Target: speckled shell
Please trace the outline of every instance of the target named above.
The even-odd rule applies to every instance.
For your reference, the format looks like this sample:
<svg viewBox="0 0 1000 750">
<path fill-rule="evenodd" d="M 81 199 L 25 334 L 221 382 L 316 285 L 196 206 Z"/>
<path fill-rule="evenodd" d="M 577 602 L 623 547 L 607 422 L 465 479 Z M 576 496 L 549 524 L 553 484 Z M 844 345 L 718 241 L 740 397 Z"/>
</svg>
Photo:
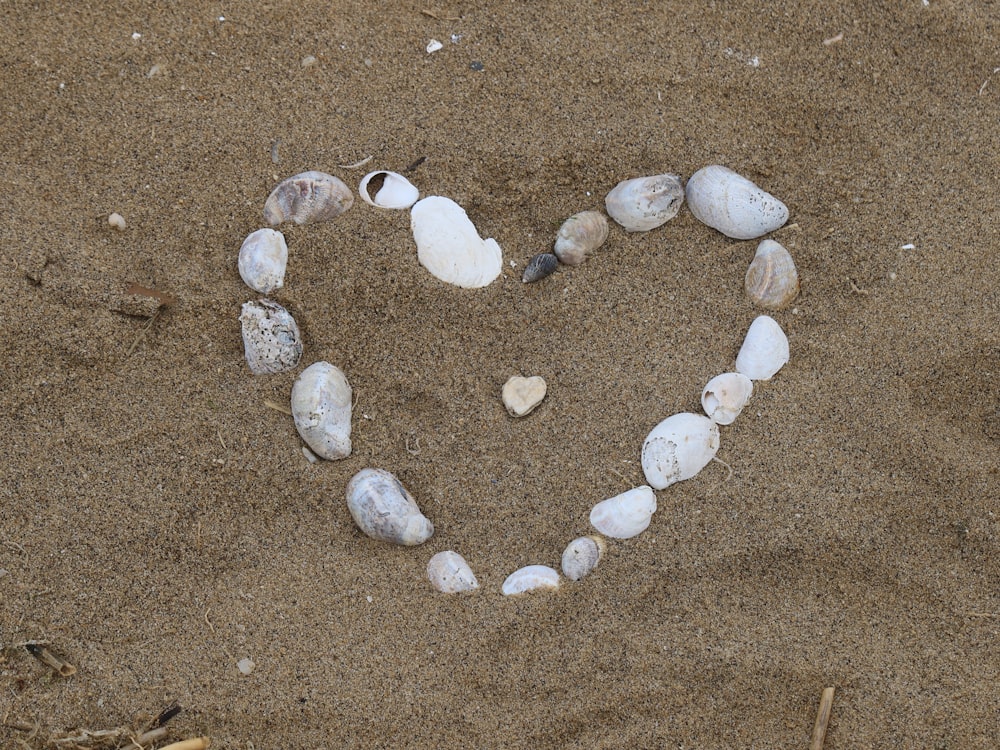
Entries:
<svg viewBox="0 0 1000 750">
<path fill-rule="evenodd" d="M 531 283 L 537 281 L 550 275 L 558 269 L 559 261 L 556 255 L 551 253 L 541 253 L 535 255 L 529 260 L 522 277 L 523 283 Z"/>
<path fill-rule="evenodd" d="M 465 288 L 480 288 L 488 285 L 500 275 L 502 268 L 502 251 L 494 239 L 481 239 L 474 225 L 462 207 L 450 199 L 438 196 L 430 196 L 417 202 L 411 209 L 411 227 L 417 247 L 419 261 L 432 275 L 445 282 Z"/>
<path fill-rule="evenodd" d="M 653 176 L 637 178 L 620 182 L 606 197 L 605 204 L 609 216 L 630 232 L 651 230 L 665 223 L 677 214 L 684 200 L 685 193 L 679 176 L 671 174 L 662 174 Z"/>
<path fill-rule="evenodd" d="M 549 589 L 557 589 L 559 585 L 559 573 L 550 567 L 539 565 L 530 565 L 521 568 L 508 576 L 502 586 L 502 593 L 508 596 Z"/>
<path fill-rule="evenodd" d="M 584 211 L 573 215 L 564 222 L 558 231 L 554 246 L 554 253 L 562 263 L 574 266 L 580 264 L 606 241 L 609 231 L 607 218 L 599 211 Z"/>
<path fill-rule="evenodd" d="M 331 175 L 317 171 L 308 171 L 285 179 L 275 187 L 265 203 L 264 216 L 267 223 L 272 227 L 287 221 L 300 225 L 332 220 L 346 211 L 353 205 L 354 199 L 350 189 L 339 179 Z"/>
<path fill-rule="evenodd" d="M 427 566 L 427 576 L 434 588 L 443 593 L 460 593 L 474 590 L 479 588 L 479 584 L 469 565 L 462 556 L 453 551 L 444 551 L 436 554 L 432 557 Z"/>
<path fill-rule="evenodd" d="M 393 474 L 382 469 L 364 469 L 356 474 L 349 482 L 346 491 L 348 508 L 357 526 L 367 535 L 375 539 L 406 546 L 420 545 L 433 535 L 433 525 L 420 511 L 414 499 Z"/>
<path fill-rule="evenodd" d="M 240 319 L 247 363 L 254 374 L 271 374 L 283 372 L 296 367 L 302 355 L 303 348 L 298 327 L 292 315 L 282 306 L 268 299 L 243 303 Z"/>
<path fill-rule="evenodd" d="M 346 377 L 340 369 L 325 361 L 320 361 L 309 366 L 300 374 L 291 390 L 291 411 L 297 431 L 303 440 L 317 456 L 330 460 L 344 459 L 351 454 L 351 430 L 352 390 Z"/>
<path fill-rule="evenodd" d="M 601 558 L 606 547 L 604 540 L 597 536 L 585 536 L 572 540 L 563 553 L 561 561 L 562 572 L 570 580 L 577 581 L 589 574 L 597 565 Z"/>
<path fill-rule="evenodd" d="M 707 417 L 690 413 L 680 413 L 667 418 L 657 425 L 649 434 L 643 444 L 641 462 L 646 479 L 653 488 L 660 490 L 676 482 L 692 478 L 713 459 L 719 447 L 719 427 Z"/>
<path fill-rule="evenodd" d="M 264 294 L 268 294 L 282 287 L 288 259 L 288 249 L 282 232 L 267 228 L 253 232 L 245 238 L 241 246 L 238 257 L 238 270 L 243 281 L 254 290 Z"/>
<path fill-rule="evenodd" d="M 754 380 L 770 380 L 790 359 L 789 343 L 787 337 L 777 322 L 769 316 L 761 315 L 752 322 L 736 359 L 735 370 Z"/>
<path fill-rule="evenodd" d="M 740 413 L 752 395 L 753 385 L 751 379 L 740 373 L 731 372 L 716 376 L 709 381 L 703 390 L 701 400 L 704 409 L 708 417 L 718 425 L 727 425 L 732 423 Z"/>
<path fill-rule="evenodd" d="M 730 237 L 737 239 L 754 239 L 777 229 L 787 221 L 788 209 L 782 202 L 747 179 L 724 166 L 711 165 L 699 170 L 691 177 L 686 186 L 686 194 L 688 205 L 692 213 L 698 220 Z"/>
<path fill-rule="evenodd" d="M 643 485 L 602 501 L 593 507 L 589 518 L 593 527 L 606 536 L 618 539 L 625 539 L 633 537 L 644 531 L 649 525 L 653 514 L 657 508 L 656 498 L 651 487 Z"/>
<path fill-rule="evenodd" d="M 773 240 L 765 239 L 759 244 L 754 258 L 749 267 L 745 277 L 745 288 L 748 295 L 755 304 L 768 309 L 779 310 L 789 305 L 799 293 L 799 279 L 795 265 L 791 255 L 782 245 Z"/>
<path fill-rule="evenodd" d="M 372 206 L 387 209 L 406 209 L 412 206 L 419 198 L 419 190 L 402 175 L 388 171 L 373 171 L 360 180 L 359 193 L 363 201 Z M 368 188 L 369 181 L 380 175 L 384 175 L 383 183 L 373 198 L 369 195 Z"/>
</svg>

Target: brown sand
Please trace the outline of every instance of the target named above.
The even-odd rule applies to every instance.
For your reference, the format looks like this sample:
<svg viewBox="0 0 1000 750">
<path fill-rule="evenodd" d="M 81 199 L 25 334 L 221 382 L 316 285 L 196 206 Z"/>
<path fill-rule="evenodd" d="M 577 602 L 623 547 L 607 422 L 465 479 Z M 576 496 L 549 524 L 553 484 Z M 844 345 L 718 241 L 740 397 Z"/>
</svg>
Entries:
<svg viewBox="0 0 1000 750">
<path fill-rule="evenodd" d="M 1000 367 L 997 204 L 1000 131 L 1000 10 L 994 2 L 450 3 L 276 2 L 270 3 L 73 3 L 5 2 L 2 35 L 3 274 L 2 481 L 0 488 L 0 746 L 39 748 L 83 730 L 139 729 L 174 699 L 184 708 L 169 725 L 171 739 L 207 735 L 216 748 L 532 747 L 536 748 L 807 747 L 823 688 L 837 687 L 825 748 L 994 748 L 1000 725 L 998 460 Z M 658 494 L 660 508 L 646 534 L 615 544 L 592 577 L 550 595 L 502 598 L 503 577 L 525 563 L 555 564 L 597 501 L 644 482 L 637 458 L 644 435 L 664 416 L 697 408 L 703 382 L 730 367 L 755 310 L 741 284 L 757 243 L 728 240 L 683 212 L 660 230 L 633 236 L 614 227 L 605 249 L 582 266 L 529 286 L 518 275 L 571 212 L 602 207 L 603 196 L 620 178 L 671 171 L 687 176 L 706 163 L 728 164 L 786 201 L 794 224 L 776 233 L 798 261 L 803 290 L 793 309 L 774 314 L 791 338 L 791 361 L 722 435 L 721 464 Z M 238 307 L 252 297 L 234 268 L 242 237 L 261 226 L 263 201 L 279 177 L 320 168 L 355 184 L 366 170 L 339 167 L 372 155 L 371 168 L 406 169 L 424 193 L 453 197 L 504 250 L 505 275 L 478 292 L 444 286 L 417 264 L 407 214 L 356 206 L 332 224 L 284 228 L 292 256 L 281 300 L 304 328 L 305 364 L 325 358 L 345 369 L 357 393 L 353 456 L 337 463 L 307 464 L 290 418 L 264 405 L 286 400 L 296 373 L 252 377 L 243 359 Z M 419 548 L 394 548 L 360 535 L 342 501 L 346 480 L 366 465 L 394 470 L 436 524 L 436 536 Z M 447 548 L 466 555 L 483 589 L 458 599 L 433 592 L 423 577 L 428 557 Z M 512 421 L 498 400 L 502 383 L 513 373 L 544 375 L 550 396 L 530 418 Z M 177 296 L 151 323 L 125 296 L 130 282 Z M 78 669 L 61 679 L 18 644 L 41 639 Z M 112 210 L 128 220 L 124 233 L 106 226 Z M 245 656 L 257 665 L 248 677 L 235 666 Z"/>
</svg>

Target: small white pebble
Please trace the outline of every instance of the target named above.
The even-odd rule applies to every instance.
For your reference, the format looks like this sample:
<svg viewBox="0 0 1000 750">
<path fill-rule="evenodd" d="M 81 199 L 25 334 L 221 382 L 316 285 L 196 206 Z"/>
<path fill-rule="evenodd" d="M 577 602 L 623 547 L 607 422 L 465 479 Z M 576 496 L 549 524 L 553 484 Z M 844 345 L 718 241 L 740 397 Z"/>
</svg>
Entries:
<svg viewBox="0 0 1000 750">
<path fill-rule="evenodd" d="M 443 48 L 443 44 L 439 41 L 435 39 L 431 39 L 426 48 L 428 54 L 435 52 Z"/>
<path fill-rule="evenodd" d="M 131 36 L 132 39 L 137 41 L 141 39 L 142 35 L 142 34 L 138 32 L 134 32 Z"/>
<path fill-rule="evenodd" d="M 158 63 L 152 66 L 149 70 L 146 77 L 151 78 L 163 71 L 163 66 Z"/>
<path fill-rule="evenodd" d="M 890 272 L 889 275 L 889 280 L 894 282 L 897 278 L 897 274 L 894 272 Z"/>
<path fill-rule="evenodd" d="M 119 213 L 115 212 L 109 215 L 108 220 L 109 225 L 120 231 L 124 231 L 126 227 L 125 220 Z"/>
<path fill-rule="evenodd" d="M 245 675 L 249 675 L 255 668 L 255 664 L 253 660 L 247 657 L 238 661 L 237 666 L 240 672 Z"/>
<path fill-rule="evenodd" d="M 373 597 L 369 595 L 370 596 L 366 596 L 366 599 L 368 603 L 372 603 L 373 601 Z"/>
<path fill-rule="evenodd" d="M 317 64 L 318 61 L 316 57 L 312 55 L 308 55 L 303 57 L 300 64 L 302 68 L 307 68 Z"/>
<path fill-rule="evenodd" d="M 915 249 L 915 244 L 911 243 L 907 243 L 907 244 L 902 245 L 900 249 L 905 250 L 911 250 Z"/>
</svg>

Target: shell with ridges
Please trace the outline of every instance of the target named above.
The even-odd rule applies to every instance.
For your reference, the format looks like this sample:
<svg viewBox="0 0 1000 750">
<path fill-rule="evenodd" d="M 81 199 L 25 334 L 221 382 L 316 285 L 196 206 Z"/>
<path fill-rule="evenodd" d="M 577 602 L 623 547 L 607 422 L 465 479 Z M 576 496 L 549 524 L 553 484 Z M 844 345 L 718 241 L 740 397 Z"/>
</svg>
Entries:
<svg viewBox="0 0 1000 750">
<path fill-rule="evenodd" d="M 519 569 L 507 577 L 502 586 L 502 593 L 507 596 L 548 589 L 557 589 L 559 585 L 559 573 L 550 567 L 539 565 L 529 565 Z"/>
<path fill-rule="evenodd" d="M 646 479 L 654 489 L 663 489 L 676 482 L 692 478 L 713 459 L 719 447 L 719 427 L 707 417 L 685 412 L 667 418 L 654 427 L 645 440 L 642 448 L 641 461 Z"/>
<path fill-rule="evenodd" d="M 351 452 L 351 430 L 352 390 L 346 377 L 340 369 L 324 360 L 308 366 L 299 376 L 291 389 L 291 411 L 297 431 L 303 440 L 315 454 L 328 460 L 336 460 L 348 457 Z"/>
<path fill-rule="evenodd" d="M 727 425 L 732 423 L 740 413 L 752 395 L 753 385 L 751 379 L 740 373 L 731 372 L 718 375 L 711 379 L 703 389 L 701 400 L 704 409 L 708 417 L 718 425 Z"/>
<path fill-rule="evenodd" d="M 711 165 L 698 170 L 689 180 L 686 187 L 686 196 L 689 209 L 698 220 L 730 237 L 737 239 L 752 239 L 776 230 L 788 220 L 788 209 L 782 202 L 753 183 L 730 169 L 720 165 Z"/>
<path fill-rule="evenodd" d="M 387 209 L 405 209 L 410 207 L 419 199 L 419 190 L 402 175 L 388 171 L 373 171 L 360 180 L 359 193 L 363 201 L 372 206 Z M 383 183 L 373 198 L 369 195 L 368 188 L 369 181 L 380 175 L 384 175 Z"/>
<path fill-rule="evenodd" d="M 745 288 L 752 301 L 763 307 L 774 310 L 782 309 L 792 302 L 799 293 L 799 280 L 796 268 L 791 255 L 780 243 L 766 238 L 759 244 L 745 277 Z"/>
<path fill-rule="evenodd" d="M 308 171 L 288 178 L 279 183 L 271 193 L 265 203 L 264 216 L 269 225 L 274 226 L 290 220 L 299 225 L 332 220 L 346 211 L 353 205 L 353 195 L 347 185 L 334 176 L 318 171 Z"/>
<path fill-rule="evenodd" d="M 479 588 L 478 582 L 470 567 L 463 557 L 457 553 L 449 550 L 437 553 L 430 560 L 427 567 L 427 576 L 434 588 L 443 593 L 460 593 L 474 590 Z"/>
<path fill-rule="evenodd" d="M 267 294 L 282 287 L 288 259 L 288 248 L 282 233 L 269 228 L 254 231 L 246 237 L 241 246 L 238 257 L 238 269 L 241 277 L 248 286 L 261 293 Z"/>
<path fill-rule="evenodd" d="M 349 510 L 357 526 L 367 535 L 375 539 L 406 546 L 420 545 L 433 535 L 433 525 L 420 511 L 414 499 L 393 474 L 382 469 L 364 469 L 356 474 L 348 484 L 346 493 Z"/>
<path fill-rule="evenodd" d="M 735 370 L 754 380 L 769 380 L 789 361 L 790 352 L 788 339 L 778 323 L 772 318 L 766 315 L 760 315 L 752 322 L 736 359 Z"/>
<path fill-rule="evenodd" d="M 684 200 L 685 194 L 680 178 L 673 173 L 624 180 L 608 193 L 604 202 L 609 216 L 630 232 L 651 230 L 665 223 L 677 214 Z"/>
<path fill-rule="evenodd" d="M 570 580 L 577 581 L 589 574 L 598 564 L 606 548 L 604 540 L 597 536 L 585 536 L 572 540 L 563 553 L 561 560 L 562 573 Z"/>
<path fill-rule="evenodd" d="M 411 209 L 411 227 L 417 247 L 419 261 L 431 274 L 443 281 L 465 288 L 479 288 L 488 285 L 500 275 L 502 268 L 502 251 L 493 238 L 483 240 L 464 210 L 452 200 L 438 196 L 430 196 L 417 202 Z"/>
<path fill-rule="evenodd" d="M 252 301 L 243 304 L 240 319 L 247 363 L 254 374 L 271 374 L 283 372 L 295 368 L 301 357 L 303 348 L 298 327 L 292 315 L 282 306 L 268 299 L 262 299 L 256 302 Z"/>
<path fill-rule="evenodd" d="M 523 273 L 522 280 L 525 283 L 531 283 L 537 281 L 550 275 L 556 271 L 560 262 L 554 253 L 541 253 L 533 256 L 529 260 Z"/>
<path fill-rule="evenodd" d="M 632 538 L 648 528 L 653 514 L 657 508 L 656 498 L 651 487 L 643 485 L 602 501 L 593 507 L 589 517 L 592 526 L 606 536 L 619 539 Z"/>
<path fill-rule="evenodd" d="M 609 231 L 607 218 L 599 211 L 584 211 L 573 215 L 564 222 L 558 231 L 554 246 L 554 253 L 562 263 L 573 266 L 581 264 L 589 255 L 606 241 Z"/>
</svg>

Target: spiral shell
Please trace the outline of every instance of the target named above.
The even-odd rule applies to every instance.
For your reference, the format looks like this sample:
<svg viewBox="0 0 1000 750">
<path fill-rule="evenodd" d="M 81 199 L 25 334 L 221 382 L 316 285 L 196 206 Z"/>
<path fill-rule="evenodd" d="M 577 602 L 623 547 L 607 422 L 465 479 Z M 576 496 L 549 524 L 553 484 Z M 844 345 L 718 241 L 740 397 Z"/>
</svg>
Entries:
<svg viewBox="0 0 1000 750">
<path fill-rule="evenodd" d="M 796 268 L 790 253 L 780 243 L 766 238 L 758 246 L 755 256 L 748 269 L 745 278 L 745 288 L 751 300 L 761 307 L 774 310 L 782 309 L 791 303 L 799 293 L 799 280 Z"/>
<path fill-rule="evenodd" d="M 722 425 L 731 424 L 741 412 L 752 394 L 753 386 L 751 379 L 740 373 L 731 372 L 719 375 L 711 379 L 703 389 L 701 400 L 704 409 L 708 417 L 717 424 Z"/>
<path fill-rule="evenodd" d="M 676 482 L 692 478 L 713 459 L 719 447 L 719 427 L 707 417 L 690 413 L 680 413 L 667 418 L 660 423 L 649 433 L 642 447 L 641 462 L 646 479 L 654 489 L 663 489 Z"/>
<path fill-rule="evenodd" d="M 253 232 L 245 238 L 241 246 L 238 257 L 238 270 L 243 281 L 254 290 L 263 294 L 268 294 L 282 287 L 288 259 L 288 248 L 282 233 L 273 229 L 265 228 Z"/>
<path fill-rule="evenodd" d="M 533 256 L 529 259 L 522 277 L 523 283 L 531 283 L 537 281 L 550 275 L 557 270 L 559 263 L 557 256 L 551 253 L 541 253 Z"/>
<path fill-rule="evenodd" d="M 597 536 L 585 536 L 572 540 L 563 553 L 561 560 L 562 573 L 570 580 L 577 581 L 589 574 L 597 565 L 601 558 L 606 547 L 604 540 Z"/>
<path fill-rule="evenodd" d="M 539 565 L 530 565 L 521 568 L 508 576 L 502 586 L 502 593 L 507 596 L 548 589 L 557 589 L 559 585 L 559 573 L 550 567 Z"/>
<path fill-rule="evenodd" d="M 351 430 L 352 390 L 345 375 L 340 369 L 325 361 L 320 361 L 309 366 L 300 374 L 291 390 L 291 411 L 297 431 L 303 440 L 315 454 L 328 460 L 336 460 L 348 457 L 351 452 Z"/>
<path fill-rule="evenodd" d="M 266 201 L 264 208 L 264 218 L 270 226 L 275 226 L 289 220 L 299 225 L 332 220 L 346 211 L 353 205 L 354 199 L 350 189 L 339 179 L 331 175 L 317 171 L 308 171 L 285 179 L 276 186 Z"/>
<path fill-rule="evenodd" d="M 367 535 L 375 539 L 406 546 L 420 545 L 433 535 L 433 525 L 420 511 L 414 499 L 393 474 L 382 469 L 364 469 L 356 474 L 348 484 L 346 493 L 349 510 L 357 526 Z"/>
<path fill-rule="evenodd" d="M 443 593 L 457 593 L 471 591 L 479 588 L 479 584 L 469 565 L 462 556 L 453 551 L 443 551 L 434 555 L 429 562 L 427 568 L 428 578 L 435 589 Z"/>
<path fill-rule="evenodd" d="M 603 501 L 594 506 L 589 517 L 592 526 L 606 536 L 619 539 L 632 538 L 648 528 L 653 514 L 657 508 L 656 498 L 651 487 L 643 485 Z"/>
<path fill-rule="evenodd" d="M 776 230 L 788 220 L 788 209 L 782 202 L 747 179 L 724 166 L 710 165 L 699 170 L 691 177 L 686 186 L 686 198 L 691 212 L 698 220 L 730 237 L 737 239 L 752 239 Z"/>
<path fill-rule="evenodd" d="M 769 380 L 789 361 L 790 355 L 789 343 L 787 337 L 777 322 L 769 316 L 761 315 L 752 322 L 736 359 L 735 370 L 754 380 Z"/>
<path fill-rule="evenodd" d="M 605 202 L 608 214 L 628 232 L 645 231 L 661 226 L 677 214 L 685 198 L 685 192 L 679 177 L 671 173 L 622 181 L 607 194 Z"/>
<path fill-rule="evenodd" d="M 562 263 L 575 266 L 580 264 L 606 241 L 609 231 L 607 218 L 599 211 L 584 211 L 573 215 L 564 222 L 558 231 L 554 246 L 554 253 Z"/>
<path fill-rule="evenodd" d="M 283 372 L 295 368 L 301 357 L 303 349 L 298 327 L 292 315 L 282 306 L 268 299 L 262 299 L 256 302 L 252 301 L 243 304 L 240 319 L 247 363 L 254 374 L 271 374 Z"/>
</svg>

